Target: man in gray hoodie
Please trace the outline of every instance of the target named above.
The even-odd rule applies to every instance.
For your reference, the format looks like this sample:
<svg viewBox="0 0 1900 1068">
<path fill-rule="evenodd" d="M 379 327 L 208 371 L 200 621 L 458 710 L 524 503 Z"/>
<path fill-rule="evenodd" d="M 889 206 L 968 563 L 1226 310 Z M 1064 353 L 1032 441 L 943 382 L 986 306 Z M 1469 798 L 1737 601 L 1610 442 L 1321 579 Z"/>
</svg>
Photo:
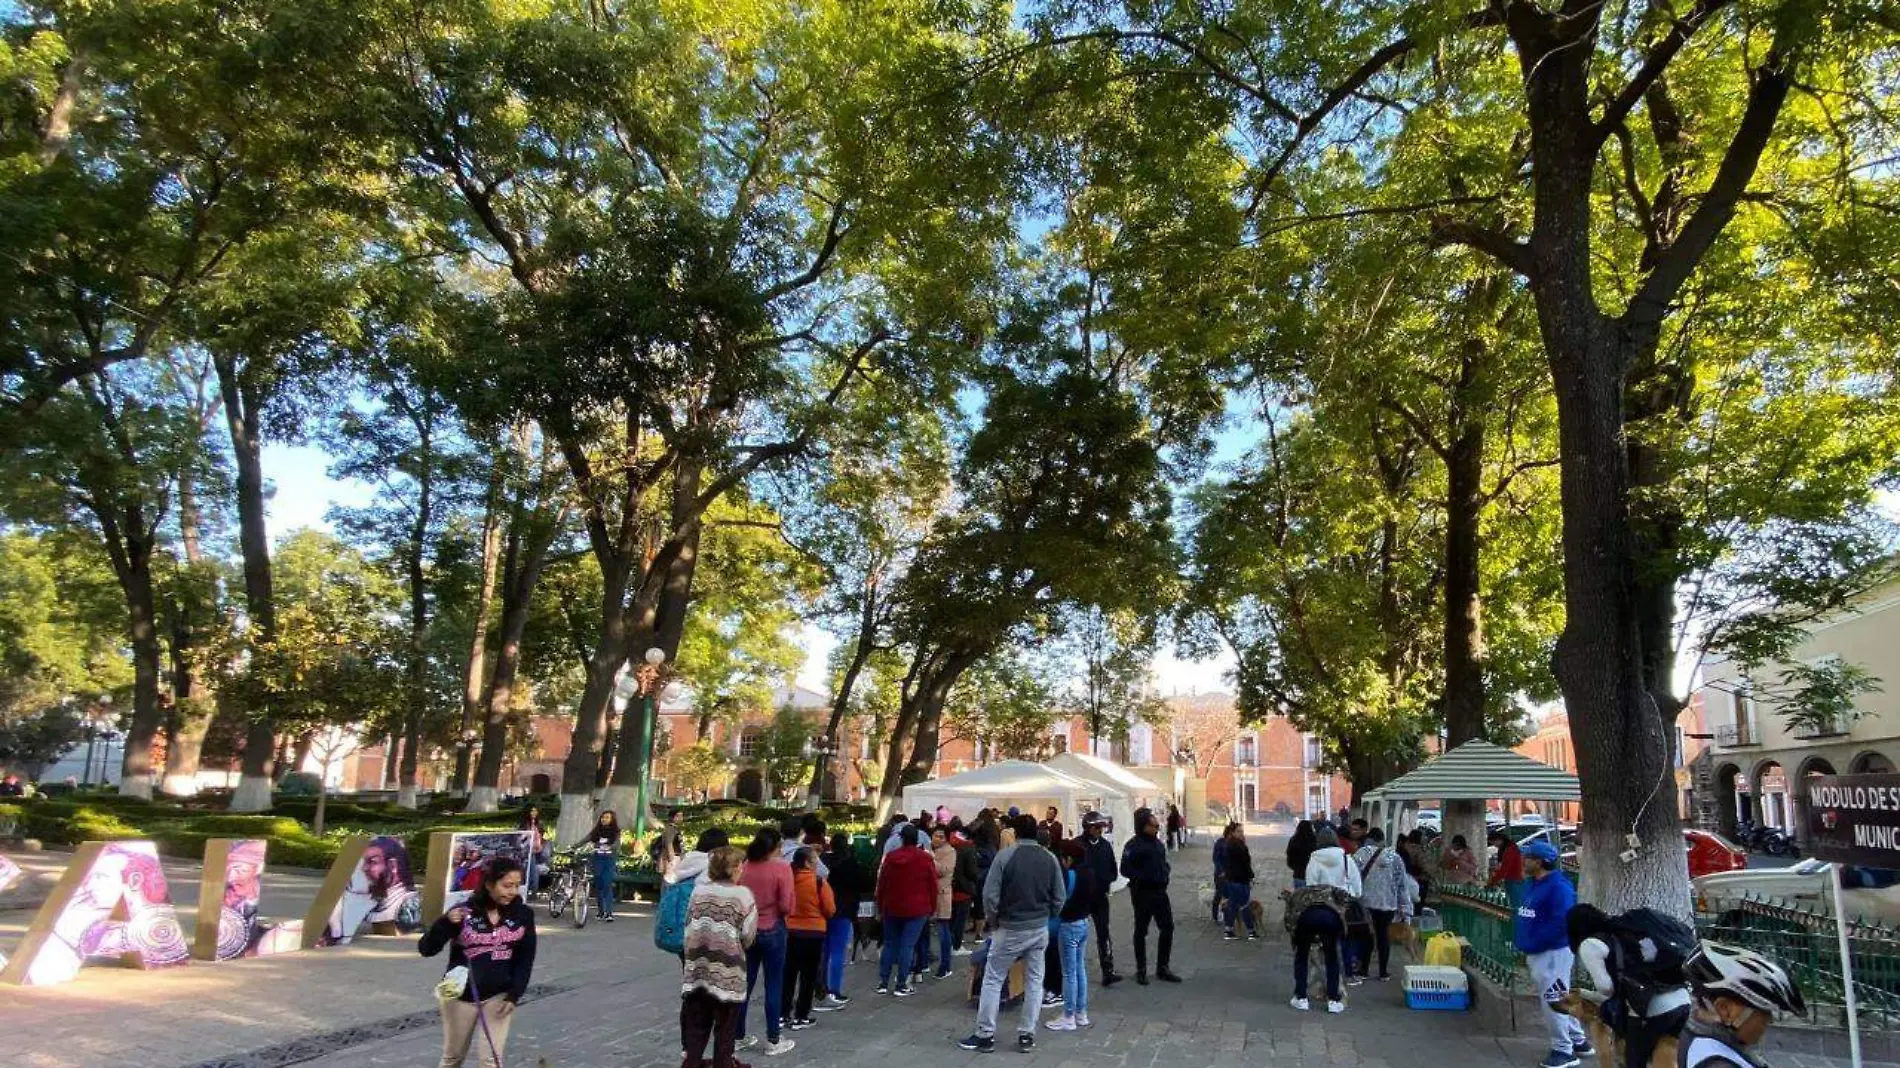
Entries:
<svg viewBox="0 0 1900 1068">
<path fill-rule="evenodd" d="M 1034 1034 L 1042 1004 L 1045 954 L 1051 922 L 1058 917 L 1066 898 L 1066 885 L 1059 860 L 1036 841 L 1037 825 L 1033 816 L 1019 816 L 1016 823 L 1017 843 L 999 852 L 991 866 L 983 888 L 984 908 L 996 928 L 985 968 L 975 1033 L 958 1044 L 962 1049 L 992 1053 L 1003 988 L 1011 967 L 1019 960 L 1025 964 L 1026 981 L 1017 1048 L 1024 1053 L 1034 1048 Z"/>
</svg>

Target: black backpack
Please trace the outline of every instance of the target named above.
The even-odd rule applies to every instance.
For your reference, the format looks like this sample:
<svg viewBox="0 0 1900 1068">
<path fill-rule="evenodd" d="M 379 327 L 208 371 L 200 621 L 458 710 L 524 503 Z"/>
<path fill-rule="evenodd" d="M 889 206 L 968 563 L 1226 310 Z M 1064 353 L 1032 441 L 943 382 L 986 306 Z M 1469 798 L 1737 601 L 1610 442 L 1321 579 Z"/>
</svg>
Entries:
<svg viewBox="0 0 1900 1068">
<path fill-rule="evenodd" d="M 1616 992 L 1631 1010 L 1643 1012 L 1655 994 L 1687 985 L 1685 965 L 1699 945 L 1694 929 L 1681 920 L 1649 908 L 1636 908 L 1612 918 L 1616 936 L 1611 942 L 1612 966 L 1618 988 Z M 1653 957 L 1646 958 L 1643 948 L 1645 941 L 1654 947 Z"/>
</svg>

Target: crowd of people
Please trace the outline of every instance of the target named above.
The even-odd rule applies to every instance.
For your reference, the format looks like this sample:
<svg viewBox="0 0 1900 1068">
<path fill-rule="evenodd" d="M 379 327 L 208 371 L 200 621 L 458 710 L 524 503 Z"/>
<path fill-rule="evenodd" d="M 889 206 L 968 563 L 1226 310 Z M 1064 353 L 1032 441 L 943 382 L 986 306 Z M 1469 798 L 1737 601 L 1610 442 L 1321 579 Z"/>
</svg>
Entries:
<svg viewBox="0 0 1900 1068">
<path fill-rule="evenodd" d="M 1182 982 L 1170 967 L 1174 926 L 1169 888 L 1178 817 L 1141 809 L 1119 852 L 1106 837 L 1107 818 L 1086 813 L 1079 837 L 1068 837 L 1054 808 L 1042 819 L 1013 810 L 984 811 L 968 824 L 944 810 L 895 816 L 878 832 L 876 868 L 861 866 L 847 834 L 830 834 L 816 814 L 759 829 L 742 852 L 716 827 L 681 853 L 677 822 L 661 833 L 668 864 L 653 940 L 680 961 L 682 1068 L 748 1068 L 736 1055 L 747 1048 L 777 1057 L 796 1046 L 788 1035 L 850 1005 L 844 966 L 872 941 L 879 942 L 876 994 L 906 999 L 932 978 L 949 979 L 957 957 L 972 957 L 976 1026 L 960 1046 L 975 1053 L 996 1050 L 1000 1015 L 1011 999 L 1021 999 L 1015 1047 L 1032 1051 L 1038 1029 L 1067 1033 L 1088 1028 L 1092 982 L 1084 959 L 1093 928 L 1102 986 L 1116 984 L 1109 889 L 1125 878 L 1133 920 L 1135 981 Z M 1311 957 L 1323 957 L 1327 1012 L 1346 1011 L 1345 986 L 1389 979 L 1393 927 L 1411 923 L 1434 881 L 1475 883 L 1482 875 L 1511 893 L 1517 942 L 1543 1004 L 1551 1049 L 1539 1068 L 1576 1068 L 1593 1053 L 1570 980 L 1579 963 L 1606 998 L 1600 1016 L 1624 1044 L 1627 1068 L 1642 1068 L 1661 1040 L 1678 1037 L 1681 1068 L 1746 1068 L 1760 1063 L 1751 1052 L 1775 1016 L 1803 1012 L 1801 994 L 1778 965 L 1748 950 L 1696 943 L 1693 930 L 1675 919 L 1639 909 L 1615 918 L 1582 904 L 1548 841 L 1502 842 L 1490 871 L 1457 836 L 1431 857 L 1417 833 L 1390 844 L 1364 820 L 1300 822 L 1288 844 L 1285 925 L 1294 945 L 1292 1008 L 1308 1012 Z M 535 953 L 534 917 L 523 900 L 525 872 L 521 862 L 500 857 L 487 863 L 470 901 L 445 913 L 421 938 L 423 955 L 451 952 L 442 986 L 443 1068 L 461 1065 L 472 1048 L 484 1066 L 499 1065 L 516 1005 L 529 984 Z M 1258 873 L 1241 824 L 1230 823 L 1213 846 L 1212 916 L 1230 940 L 1259 938 L 1263 908 L 1251 896 Z M 619 843 L 612 813 L 603 813 L 588 843 Z M 762 1006 L 764 1035 L 747 1033 L 754 997 Z M 1021 989 L 1010 989 L 1015 966 L 1022 965 Z M 1152 973 L 1147 934 L 1156 931 Z"/>
</svg>

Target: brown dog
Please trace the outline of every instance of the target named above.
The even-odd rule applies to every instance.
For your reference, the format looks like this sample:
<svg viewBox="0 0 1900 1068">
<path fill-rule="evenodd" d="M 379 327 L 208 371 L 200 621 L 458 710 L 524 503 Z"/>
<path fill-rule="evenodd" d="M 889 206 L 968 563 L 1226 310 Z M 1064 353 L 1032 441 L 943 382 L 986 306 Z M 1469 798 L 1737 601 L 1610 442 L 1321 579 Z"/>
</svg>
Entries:
<svg viewBox="0 0 1900 1068">
<path fill-rule="evenodd" d="M 1554 1005 L 1557 1010 L 1577 1018 L 1584 1026 L 1591 1042 L 1597 1052 L 1598 1068 L 1619 1068 L 1624 1059 L 1621 1039 L 1600 1019 L 1597 1002 L 1573 990 L 1564 1000 Z M 1678 1043 L 1675 1036 L 1667 1036 L 1660 1040 L 1649 1061 L 1649 1068 L 1676 1068 Z"/>
</svg>

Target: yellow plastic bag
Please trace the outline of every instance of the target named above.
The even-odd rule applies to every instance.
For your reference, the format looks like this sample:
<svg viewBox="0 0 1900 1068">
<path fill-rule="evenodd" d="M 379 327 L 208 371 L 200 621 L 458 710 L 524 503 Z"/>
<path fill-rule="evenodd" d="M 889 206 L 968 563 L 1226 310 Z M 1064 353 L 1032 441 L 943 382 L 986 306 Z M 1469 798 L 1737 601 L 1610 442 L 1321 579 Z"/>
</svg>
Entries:
<svg viewBox="0 0 1900 1068">
<path fill-rule="evenodd" d="M 1457 935 L 1447 932 L 1442 932 L 1430 938 L 1426 945 L 1423 964 L 1435 966 L 1462 967 L 1462 958 L 1465 941 Z"/>
</svg>

